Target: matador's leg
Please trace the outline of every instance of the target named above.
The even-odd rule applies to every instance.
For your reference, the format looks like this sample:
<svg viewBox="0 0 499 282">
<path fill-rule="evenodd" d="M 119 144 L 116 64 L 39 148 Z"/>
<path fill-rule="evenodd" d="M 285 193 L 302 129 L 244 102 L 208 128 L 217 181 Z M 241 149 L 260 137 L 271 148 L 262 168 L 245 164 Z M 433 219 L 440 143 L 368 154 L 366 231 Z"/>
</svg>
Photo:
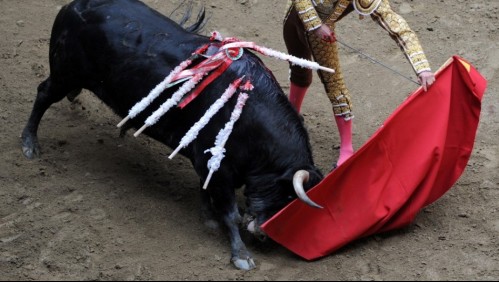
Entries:
<svg viewBox="0 0 499 282">
<path fill-rule="evenodd" d="M 353 116 L 351 98 L 344 81 L 339 62 L 338 49 L 336 43 L 329 43 L 322 40 L 312 33 L 308 37 L 311 48 L 315 61 L 321 65 L 335 70 L 334 74 L 321 71 L 318 72 L 328 97 L 330 99 L 340 137 L 340 154 L 337 165 L 340 165 L 350 157 L 354 152 L 352 140 L 352 120 Z M 330 30 L 335 30 L 333 25 Z"/>
<path fill-rule="evenodd" d="M 334 69 L 335 73 L 332 74 L 324 71 L 318 71 L 319 76 L 324 86 L 327 95 L 331 102 L 335 116 L 343 117 L 346 120 L 353 118 L 351 98 L 348 90 L 345 84 L 340 65 L 337 44 L 335 43 L 328 43 L 319 38 L 312 33 L 310 33 L 308 37 L 309 43 L 310 44 L 314 59 L 319 65 Z M 334 31 L 334 26 L 330 29 Z"/>
<path fill-rule="evenodd" d="M 310 60 L 312 56 L 308 43 L 305 32 L 296 10 L 293 7 L 286 16 L 283 28 L 283 34 L 288 53 L 296 57 Z M 290 64 L 290 87 L 289 98 L 290 102 L 298 112 L 300 112 L 302 103 L 309 87 L 312 82 L 312 77 L 313 75 L 312 70 L 295 65 Z"/>
</svg>

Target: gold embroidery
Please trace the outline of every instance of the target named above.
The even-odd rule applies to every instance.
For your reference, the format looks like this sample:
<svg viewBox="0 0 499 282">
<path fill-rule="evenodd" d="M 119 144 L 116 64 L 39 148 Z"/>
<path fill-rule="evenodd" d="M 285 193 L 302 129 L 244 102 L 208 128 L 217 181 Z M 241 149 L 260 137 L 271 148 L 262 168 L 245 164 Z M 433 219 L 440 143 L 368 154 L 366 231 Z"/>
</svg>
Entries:
<svg viewBox="0 0 499 282">
<path fill-rule="evenodd" d="M 323 24 L 315 9 L 313 3 L 309 0 L 292 0 L 292 3 L 298 13 L 300 18 L 304 25 L 306 31 L 310 31 L 314 30 L 318 28 Z"/>
<path fill-rule="evenodd" d="M 336 22 L 339 17 L 343 14 L 347 7 L 351 4 L 351 0 L 338 0 L 336 3 L 336 4 L 333 11 L 329 16 L 325 22 L 330 26 L 335 22 Z"/>
<path fill-rule="evenodd" d="M 289 9 L 294 5 L 305 27 L 306 31 L 311 31 L 317 28 L 324 22 L 334 31 L 336 21 L 338 21 L 349 5 L 353 5 L 352 2 L 358 7 L 354 7 L 360 15 L 369 15 L 382 27 L 389 32 L 391 36 L 398 44 L 404 52 L 409 61 L 413 67 L 414 71 L 418 74 L 424 71 L 432 71 L 416 35 L 403 18 L 392 10 L 388 0 L 328 0 L 315 1 L 316 7 L 311 0 L 288 0 Z M 324 86 L 328 97 L 332 104 L 335 115 L 343 116 L 348 119 L 352 117 L 352 108 L 350 95 L 344 81 L 340 66 L 337 47 L 336 43 L 331 44 L 323 41 L 312 33 L 308 33 L 308 39 L 315 61 L 323 66 L 335 69 L 335 74 L 324 73 L 319 70 L 319 75 Z"/>
<path fill-rule="evenodd" d="M 307 14 L 308 20 L 313 14 L 316 18 L 308 22 L 304 23 L 307 31 L 313 30 L 319 27 L 323 21 L 331 28 L 345 10 L 344 6 L 354 5 L 362 11 L 371 13 L 371 17 L 381 25 L 396 41 L 404 52 L 416 73 L 418 74 L 425 71 L 432 71 L 416 35 L 403 18 L 392 10 L 388 0 L 332 0 L 314 1 L 319 4 L 314 7 L 312 0 L 288 0 L 288 5 L 299 5 L 303 11 L 308 10 Z M 300 15 L 302 21 L 306 16 Z"/>
<path fill-rule="evenodd" d="M 353 5 L 356 11 L 360 14 L 365 16 L 371 14 L 377 9 L 380 4 L 382 0 L 353 0 Z"/>
<path fill-rule="evenodd" d="M 327 95 L 333 107 L 334 114 L 337 116 L 342 116 L 346 119 L 349 119 L 353 117 L 352 110 L 352 104 L 351 97 L 345 83 L 340 65 L 337 44 L 333 42 L 333 44 L 325 42 L 319 38 L 314 33 L 310 33 L 308 36 L 309 43 L 315 60 L 320 65 L 335 69 L 335 74 L 326 73 L 319 71 L 318 73 L 323 84 Z"/>
<path fill-rule="evenodd" d="M 387 30 L 396 41 L 405 54 L 412 66 L 415 72 L 418 74 L 425 71 L 432 71 L 415 32 L 411 29 L 406 21 L 399 15 L 394 12 L 391 8 L 388 0 L 382 0 L 382 2 L 377 10 L 372 15 L 373 19 L 379 23 L 385 30 Z"/>
</svg>

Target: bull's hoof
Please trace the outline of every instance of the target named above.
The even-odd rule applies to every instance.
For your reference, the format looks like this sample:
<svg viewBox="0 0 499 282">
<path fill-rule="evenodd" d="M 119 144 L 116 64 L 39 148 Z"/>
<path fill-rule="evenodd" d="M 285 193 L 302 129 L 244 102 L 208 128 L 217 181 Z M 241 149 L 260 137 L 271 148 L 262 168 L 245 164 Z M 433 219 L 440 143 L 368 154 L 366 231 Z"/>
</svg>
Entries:
<svg viewBox="0 0 499 282">
<path fill-rule="evenodd" d="M 253 269 L 256 268 L 256 265 L 251 257 L 247 257 L 246 259 L 242 259 L 237 257 L 233 257 L 232 260 L 232 262 L 237 269 L 248 271 Z"/>
<path fill-rule="evenodd" d="M 34 141 L 30 138 L 23 138 L 22 141 L 22 150 L 25 157 L 29 159 L 34 159 L 39 157 L 40 155 L 40 146 L 39 146 L 37 141 Z"/>
<path fill-rule="evenodd" d="M 31 160 L 34 159 L 38 158 L 40 155 L 40 151 L 39 147 L 29 147 L 23 146 L 22 149 L 23 153 L 25 157 Z"/>
</svg>

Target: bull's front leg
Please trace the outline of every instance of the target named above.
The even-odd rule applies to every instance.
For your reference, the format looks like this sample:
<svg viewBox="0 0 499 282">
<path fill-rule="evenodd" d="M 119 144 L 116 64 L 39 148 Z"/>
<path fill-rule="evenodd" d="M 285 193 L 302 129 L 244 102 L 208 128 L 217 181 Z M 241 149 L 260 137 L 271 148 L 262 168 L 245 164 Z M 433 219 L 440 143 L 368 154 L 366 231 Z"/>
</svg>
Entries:
<svg viewBox="0 0 499 282">
<path fill-rule="evenodd" d="M 231 250 L 231 261 L 238 269 L 245 270 L 250 270 L 255 268 L 256 266 L 250 253 L 243 242 L 239 231 L 239 227 L 242 221 L 242 218 L 238 209 L 235 192 L 233 189 L 223 189 L 209 188 L 213 201 L 213 205 L 217 212 L 221 215 L 223 223 L 224 223 L 228 230 L 228 234 L 230 238 Z"/>
<path fill-rule="evenodd" d="M 223 215 L 224 222 L 228 228 L 231 244 L 231 252 L 232 256 L 231 260 L 234 265 L 238 268 L 244 270 L 250 270 L 256 267 L 256 266 L 252 257 L 241 238 L 239 230 L 239 227 L 242 220 L 241 216 L 238 210 L 237 204 L 234 203 L 233 207 L 228 214 Z"/>
</svg>

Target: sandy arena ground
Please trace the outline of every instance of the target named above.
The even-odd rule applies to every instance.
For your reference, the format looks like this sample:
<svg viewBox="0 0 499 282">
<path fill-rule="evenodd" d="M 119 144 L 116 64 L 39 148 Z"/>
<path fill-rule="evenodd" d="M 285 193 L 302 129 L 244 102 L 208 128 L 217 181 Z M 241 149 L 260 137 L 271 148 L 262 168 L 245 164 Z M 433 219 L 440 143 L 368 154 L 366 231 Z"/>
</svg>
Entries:
<svg viewBox="0 0 499 282">
<path fill-rule="evenodd" d="M 229 262 L 229 247 L 225 235 L 208 231 L 199 220 L 198 179 L 186 158 L 167 159 L 170 149 L 145 137 L 121 139 L 115 126 L 119 119 L 89 93 L 83 93 L 73 105 L 67 99 L 49 109 L 42 122 L 39 133 L 43 154 L 40 159 L 29 161 L 21 153 L 19 137 L 31 110 L 38 84 L 49 75 L 48 45 L 52 23 L 59 9 L 68 0 L 0 0 L 0 144 L 1 150 L 0 175 L 0 279 L 5 280 L 499 280 L 499 97 L 499 0 L 431 0 L 427 1 L 395 0 L 391 4 L 417 32 L 434 69 L 438 68 L 455 53 L 470 61 L 490 82 L 484 98 L 482 116 L 473 155 L 465 172 L 453 188 L 437 202 L 423 210 L 410 227 L 390 235 L 374 236 L 355 242 L 335 253 L 315 262 L 306 262 L 278 245 L 247 241 L 258 265 L 256 270 L 248 272 L 238 271 Z M 342 47 L 341 54 L 346 79 L 353 96 L 356 114 L 354 129 L 355 147 L 359 148 L 416 86 L 412 83 Z M 285 1 L 241 0 L 203 0 L 211 17 L 205 33 L 216 30 L 227 36 L 234 36 L 285 52 L 281 31 Z M 370 19 L 360 20 L 352 14 L 338 24 L 338 38 L 366 52 L 403 73 L 414 77 L 412 70 L 393 40 Z M 330 105 L 316 76 L 315 82 L 304 102 L 303 110 L 318 166 L 326 172 L 337 157 L 338 136 L 332 122 Z M 273 59 L 264 59 L 283 87 L 288 92 L 287 64 Z M 147 4 L 168 15 L 181 1 L 146 0 Z"/>
</svg>

